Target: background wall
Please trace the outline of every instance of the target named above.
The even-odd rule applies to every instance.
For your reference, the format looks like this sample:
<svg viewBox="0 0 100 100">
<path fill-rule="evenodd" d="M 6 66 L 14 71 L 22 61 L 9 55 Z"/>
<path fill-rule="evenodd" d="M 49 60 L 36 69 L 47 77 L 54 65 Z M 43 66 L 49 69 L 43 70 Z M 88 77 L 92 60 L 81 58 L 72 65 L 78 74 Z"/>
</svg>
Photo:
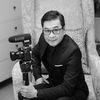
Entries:
<svg viewBox="0 0 100 100">
<path fill-rule="evenodd" d="M 8 42 L 8 38 L 11 36 L 16 35 L 22 33 L 22 21 L 21 6 L 21 0 L 0 0 L 0 82 L 4 81 L 4 80 L 9 78 L 10 76 L 11 78 L 11 72 L 15 62 L 12 62 L 10 59 L 10 51 L 12 50 L 16 50 L 15 48 L 15 44 L 12 44 Z"/>
</svg>

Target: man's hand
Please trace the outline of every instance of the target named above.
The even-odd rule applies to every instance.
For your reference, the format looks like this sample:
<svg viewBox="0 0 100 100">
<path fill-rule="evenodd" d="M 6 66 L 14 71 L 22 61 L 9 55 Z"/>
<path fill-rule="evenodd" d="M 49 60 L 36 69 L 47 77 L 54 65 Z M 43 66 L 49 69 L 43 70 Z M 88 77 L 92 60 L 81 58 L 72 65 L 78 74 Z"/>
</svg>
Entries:
<svg viewBox="0 0 100 100">
<path fill-rule="evenodd" d="M 42 77 L 42 78 L 37 79 L 35 83 L 36 85 L 44 83 L 50 84 L 49 83 L 46 79 Z"/>
<path fill-rule="evenodd" d="M 33 98 L 37 97 L 37 91 L 34 87 L 32 83 L 31 83 L 27 86 L 22 86 L 20 90 L 21 95 L 24 97 L 29 98 Z"/>
<path fill-rule="evenodd" d="M 35 83 L 36 85 L 44 83 L 44 81 L 42 77 L 40 78 L 38 78 Z"/>
</svg>

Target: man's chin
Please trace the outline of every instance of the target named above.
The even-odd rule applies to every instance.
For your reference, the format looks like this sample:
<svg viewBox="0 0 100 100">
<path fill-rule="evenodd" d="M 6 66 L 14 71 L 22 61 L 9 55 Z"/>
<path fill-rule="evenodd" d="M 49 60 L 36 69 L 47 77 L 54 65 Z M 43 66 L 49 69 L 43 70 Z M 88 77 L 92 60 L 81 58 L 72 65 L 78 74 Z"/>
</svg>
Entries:
<svg viewBox="0 0 100 100">
<path fill-rule="evenodd" d="M 49 43 L 50 46 L 55 47 L 57 44 L 58 43 Z"/>
</svg>

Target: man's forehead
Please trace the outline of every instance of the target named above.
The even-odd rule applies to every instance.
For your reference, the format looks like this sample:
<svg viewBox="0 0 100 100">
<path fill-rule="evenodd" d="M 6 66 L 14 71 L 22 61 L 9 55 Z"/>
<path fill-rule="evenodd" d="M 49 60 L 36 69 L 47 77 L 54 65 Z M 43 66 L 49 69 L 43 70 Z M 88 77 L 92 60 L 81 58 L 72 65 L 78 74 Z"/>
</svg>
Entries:
<svg viewBox="0 0 100 100">
<path fill-rule="evenodd" d="M 46 28 L 52 28 L 61 27 L 61 24 L 59 19 L 58 18 L 53 20 L 47 21 L 45 21 L 43 27 Z"/>
</svg>

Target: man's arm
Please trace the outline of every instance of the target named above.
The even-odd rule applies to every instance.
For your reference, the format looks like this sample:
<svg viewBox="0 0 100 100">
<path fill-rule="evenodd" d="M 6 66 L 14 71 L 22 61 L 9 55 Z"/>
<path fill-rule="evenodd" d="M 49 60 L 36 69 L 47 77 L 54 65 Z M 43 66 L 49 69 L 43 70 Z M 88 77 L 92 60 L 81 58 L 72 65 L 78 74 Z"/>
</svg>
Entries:
<svg viewBox="0 0 100 100">
<path fill-rule="evenodd" d="M 36 81 L 37 79 L 42 77 L 41 74 L 41 64 L 40 51 L 39 42 L 32 50 L 32 62 L 33 74 L 35 78 Z"/>
</svg>

